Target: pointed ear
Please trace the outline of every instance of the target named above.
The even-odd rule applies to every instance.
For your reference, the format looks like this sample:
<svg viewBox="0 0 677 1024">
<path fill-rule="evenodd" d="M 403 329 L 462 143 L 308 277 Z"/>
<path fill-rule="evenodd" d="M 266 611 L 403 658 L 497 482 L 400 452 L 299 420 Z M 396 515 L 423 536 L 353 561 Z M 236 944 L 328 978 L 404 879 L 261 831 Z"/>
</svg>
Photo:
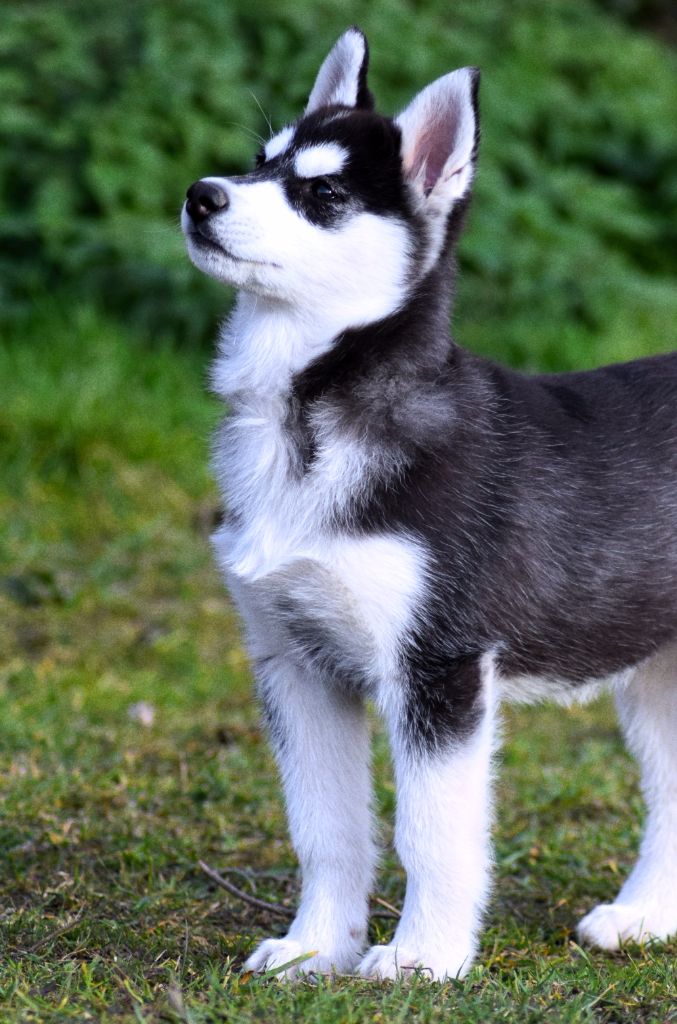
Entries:
<svg viewBox="0 0 677 1024">
<path fill-rule="evenodd" d="M 368 108 L 373 107 L 373 99 L 367 87 L 366 82 L 369 55 L 366 37 L 357 27 L 350 27 L 338 40 L 322 64 L 307 104 L 305 114 L 309 114 L 321 107 L 333 105 Z"/>
<path fill-rule="evenodd" d="M 472 180 L 479 134 L 478 123 L 477 96 L 479 84 L 479 71 L 475 68 L 463 68 L 440 78 L 425 88 L 395 120 L 402 132 L 402 161 L 405 175 L 431 211 L 448 213 L 453 204 L 466 193 Z"/>
</svg>

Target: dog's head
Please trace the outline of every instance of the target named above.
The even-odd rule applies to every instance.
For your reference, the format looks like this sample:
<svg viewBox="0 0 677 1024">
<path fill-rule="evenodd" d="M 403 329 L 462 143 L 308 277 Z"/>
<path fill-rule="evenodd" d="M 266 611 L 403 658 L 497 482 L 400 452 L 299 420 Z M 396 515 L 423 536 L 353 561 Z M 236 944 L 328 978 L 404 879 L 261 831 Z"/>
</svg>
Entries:
<svg viewBox="0 0 677 1024">
<path fill-rule="evenodd" d="M 189 188 L 181 218 L 191 260 L 209 275 L 247 291 L 290 305 L 312 318 L 320 311 L 341 327 L 359 326 L 381 318 L 401 307 L 412 287 L 435 265 L 444 249 L 449 216 L 467 193 L 472 179 L 477 143 L 477 71 L 471 67 L 455 71 L 430 84 L 395 120 L 376 113 L 367 86 L 368 47 L 360 30 L 351 27 L 340 38 L 321 66 L 303 116 L 270 139 L 258 154 L 254 171 L 240 177 L 204 177 Z"/>
</svg>

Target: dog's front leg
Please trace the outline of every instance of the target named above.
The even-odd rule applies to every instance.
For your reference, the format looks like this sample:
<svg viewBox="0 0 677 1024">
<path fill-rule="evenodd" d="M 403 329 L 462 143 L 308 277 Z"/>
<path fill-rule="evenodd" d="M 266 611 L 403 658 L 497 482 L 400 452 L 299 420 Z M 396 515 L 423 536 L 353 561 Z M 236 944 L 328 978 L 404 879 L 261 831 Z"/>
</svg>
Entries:
<svg viewBox="0 0 677 1024">
<path fill-rule="evenodd" d="M 283 973 L 288 977 L 303 972 L 349 972 L 354 968 L 365 946 L 369 894 L 375 857 L 371 835 L 369 734 L 362 700 L 310 675 L 283 656 L 267 658 L 258 665 L 259 690 L 284 785 L 291 837 L 301 865 L 302 889 L 299 910 L 285 938 L 264 940 L 247 961 L 246 968 L 257 971 L 272 970 L 310 952 L 314 955 Z"/>
<path fill-rule="evenodd" d="M 411 695 L 393 717 L 390 728 L 397 787 L 396 847 L 407 875 L 407 889 L 401 918 L 390 945 L 371 947 L 358 968 L 364 977 L 391 978 L 420 971 L 436 981 L 465 975 L 476 953 L 478 931 L 489 888 L 490 849 L 489 845 L 491 758 L 494 742 L 494 703 L 492 694 L 490 658 L 478 658 L 473 664 L 463 663 L 461 686 L 476 695 L 469 703 L 461 702 L 451 718 L 438 722 L 420 702 L 413 706 Z M 447 679 L 444 687 L 453 694 L 454 678 Z"/>
</svg>

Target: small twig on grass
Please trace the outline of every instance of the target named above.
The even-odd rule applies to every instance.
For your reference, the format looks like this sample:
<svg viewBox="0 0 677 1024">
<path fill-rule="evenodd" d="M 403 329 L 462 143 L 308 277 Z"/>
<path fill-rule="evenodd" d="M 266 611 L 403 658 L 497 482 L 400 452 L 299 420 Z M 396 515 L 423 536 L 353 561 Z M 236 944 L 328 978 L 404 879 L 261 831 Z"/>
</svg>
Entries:
<svg viewBox="0 0 677 1024">
<path fill-rule="evenodd" d="M 374 917 L 399 919 L 401 915 L 400 911 L 390 903 L 381 897 L 375 895 L 371 897 L 374 902 L 384 907 L 389 913 L 384 913 L 376 912 L 371 915 Z"/>
<path fill-rule="evenodd" d="M 296 909 L 262 900 L 245 892 L 226 879 L 203 861 L 199 860 L 198 864 L 203 873 L 207 875 L 211 880 L 237 898 L 253 906 L 287 918 L 295 917 Z M 385 919 L 399 919 L 400 915 L 396 908 L 380 897 L 374 895 L 373 901 L 386 908 L 386 910 L 372 912 L 371 917 Z"/>
<path fill-rule="evenodd" d="M 256 892 L 256 879 L 252 876 L 252 872 L 234 867 L 227 867 L 224 872 L 228 875 L 234 874 L 244 879 L 250 886 L 254 895 Z"/>
<path fill-rule="evenodd" d="M 243 891 L 230 882 L 209 866 L 203 860 L 198 862 L 200 868 L 211 880 L 234 896 L 251 905 L 277 915 L 289 918 L 293 917 L 295 912 L 292 908 L 262 900 Z"/>
<path fill-rule="evenodd" d="M 26 952 L 33 953 L 43 946 L 60 937 L 69 931 L 80 923 L 82 919 L 82 913 L 73 919 L 68 923 L 58 928 L 42 938 L 26 949 Z"/>
</svg>

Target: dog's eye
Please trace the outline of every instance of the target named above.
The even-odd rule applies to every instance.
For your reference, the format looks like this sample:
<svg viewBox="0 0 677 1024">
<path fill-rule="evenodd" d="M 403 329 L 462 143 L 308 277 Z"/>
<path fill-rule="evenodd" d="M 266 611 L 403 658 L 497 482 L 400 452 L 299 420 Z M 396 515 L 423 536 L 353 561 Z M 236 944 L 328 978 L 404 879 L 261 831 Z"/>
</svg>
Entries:
<svg viewBox="0 0 677 1024">
<path fill-rule="evenodd" d="M 337 193 L 331 183 L 325 178 L 317 178 L 312 180 L 311 185 L 311 194 L 317 199 L 325 201 L 336 198 Z"/>
</svg>

